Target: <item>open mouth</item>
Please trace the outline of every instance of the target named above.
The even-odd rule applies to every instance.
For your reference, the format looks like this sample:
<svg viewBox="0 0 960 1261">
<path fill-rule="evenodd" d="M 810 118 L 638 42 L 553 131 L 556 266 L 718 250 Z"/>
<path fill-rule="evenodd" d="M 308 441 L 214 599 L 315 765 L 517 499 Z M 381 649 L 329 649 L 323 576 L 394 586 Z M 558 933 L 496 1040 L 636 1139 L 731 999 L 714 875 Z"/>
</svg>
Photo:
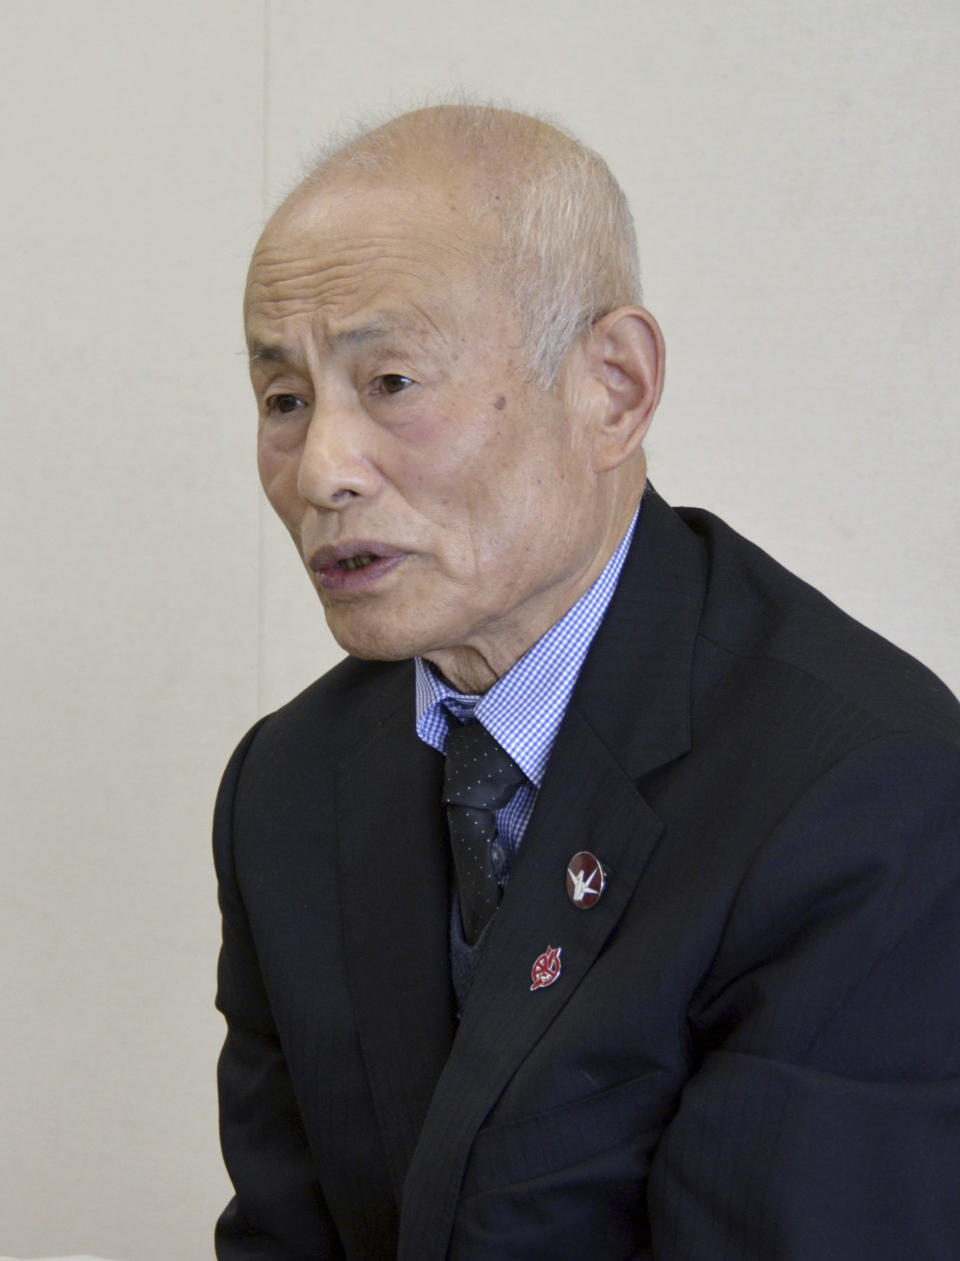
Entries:
<svg viewBox="0 0 960 1261">
<path fill-rule="evenodd" d="M 379 558 L 374 555 L 368 553 L 349 557 L 336 563 L 335 568 L 343 570 L 355 570 L 363 568 L 372 563 Z"/>
<path fill-rule="evenodd" d="M 367 540 L 358 540 L 352 545 L 359 550 L 352 550 L 349 544 L 336 548 L 319 549 L 311 558 L 309 566 L 319 587 L 345 593 L 365 591 L 377 585 L 379 581 L 403 562 L 405 554 L 391 547 L 377 547 L 376 551 L 366 550 Z"/>
</svg>

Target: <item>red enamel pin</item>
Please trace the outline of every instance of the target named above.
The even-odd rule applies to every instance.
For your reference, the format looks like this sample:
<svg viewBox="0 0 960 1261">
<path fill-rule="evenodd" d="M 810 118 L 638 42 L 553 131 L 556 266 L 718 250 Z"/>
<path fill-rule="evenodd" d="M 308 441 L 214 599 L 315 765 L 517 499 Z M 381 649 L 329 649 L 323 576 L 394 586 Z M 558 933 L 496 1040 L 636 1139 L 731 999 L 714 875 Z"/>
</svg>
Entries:
<svg viewBox="0 0 960 1261">
<path fill-rule="evenodd" d="M 561 955 L 562 947 L 555 948 L 548 946 L 545 952 L 536 959 L 531 970 L 532 983 L 530 987 L 532 991 L 552 985 L 559 977 L 561 972 Z"/>
<path fill-rule="evenodd" d="M 599 860 L 590 851 L 580 851 L 570 860 L 566 875 L 566 885 L 568 896 L 574 905 L 582 909 L 590 908 L 599 900 L 606 886 L 605 872 Z"/>
</svg>

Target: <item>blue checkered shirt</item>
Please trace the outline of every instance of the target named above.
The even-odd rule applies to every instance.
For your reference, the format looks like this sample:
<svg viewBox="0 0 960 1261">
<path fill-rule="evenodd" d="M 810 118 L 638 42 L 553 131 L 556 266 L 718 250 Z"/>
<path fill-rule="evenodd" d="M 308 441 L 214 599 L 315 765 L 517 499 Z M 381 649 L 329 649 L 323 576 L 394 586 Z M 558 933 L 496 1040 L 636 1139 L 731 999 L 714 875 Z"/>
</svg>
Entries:
<svg viewBox="0 0 960 1261">
<path fill-rule="evenodd" d="M 461 720 L 478 719 L 525 773 L 529 782 L 521 786 L 508 804 L 496 813 L 499 839 L 510 857 L 517 853 L 531 815 L 557 733 L 588 650 L 614 593 L 640 512 L 639 506 L 627 531 L 599 577 L 562 618 L 534 644 L 494 686 L 483 695 L 466 695 L 455 690 L 424 659 L 415 658 L 416 730 L 423 741 L 444 754 L 450 714 Z"/>
</svg>

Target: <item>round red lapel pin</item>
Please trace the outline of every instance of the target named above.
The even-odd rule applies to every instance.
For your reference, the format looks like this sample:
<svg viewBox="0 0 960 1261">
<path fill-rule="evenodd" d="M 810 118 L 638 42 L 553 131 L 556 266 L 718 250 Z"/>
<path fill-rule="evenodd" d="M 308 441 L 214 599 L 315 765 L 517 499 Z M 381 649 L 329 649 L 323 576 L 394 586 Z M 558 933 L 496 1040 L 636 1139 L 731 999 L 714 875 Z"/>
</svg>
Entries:
<svg viewBox="0 0 960 1261">
<path fill-rule="evenodd" d="M 587 909 L 593 906 L 600 898 L 605 888 L 606 882 L 604 870 L 599 860 L 589 851 L 580 851 L 573 856 L 568 865 L 566 875 L 566 887 L 569 898 L 579 909 Z"/>
</svg>

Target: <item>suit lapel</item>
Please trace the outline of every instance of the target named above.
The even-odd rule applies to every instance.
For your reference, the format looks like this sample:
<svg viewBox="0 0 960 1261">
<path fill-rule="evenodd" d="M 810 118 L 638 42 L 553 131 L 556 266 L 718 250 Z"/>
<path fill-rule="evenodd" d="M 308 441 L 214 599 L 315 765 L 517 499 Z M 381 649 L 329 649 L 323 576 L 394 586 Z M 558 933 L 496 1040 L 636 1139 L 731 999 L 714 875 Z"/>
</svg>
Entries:
<svg viewBox="0 0 960 1261">
<path fill-rule="evenodd" d="M 463 1173 L 476 1132 L 524 1058 L 580 984 L 627 906 L 663 829 L 636 787 L 642 776 L 689 749 L 690 683 L 694 642 L 704 594 L 704 565 L 697 540 L 651 490 L 645 498 L 639 531 L 613 601 L 584 666 L 550 760 L 516 870 L 493 925 L 450 1057 L 438 1083 L 404 1189 L 399 1252 L 400 1261 L 431 1261 L 445 1257 Z M 608 871 L 608 888 L 589 913 L 573 907 L 565 891 L 567 861 L 581 848 L 596 854 Z M 548 946 L 561 948 L 561 975 L 551 986 L 531 992 L 531 965 Z"/>
<path fill-rule="evenodd" d="M 454 1034 L 454 1012 L 448 961 L 449 870 L 439 805 L 442 758 L 416 738 L 412 703 L 413 679 L 407 674 L 404 701 L 339 768 L 337 802 L 345 961 L 360 1042 L 397 1201 L 438 1078 L 447 1059 Z"/>
<path fill-rule="evenodd" d="M 493 924 L 448 1062 L 438 1083 L 404 1190 L 399 1257 L 404 1261 L 439 1261 L 445 1254 L 464 1169 L 476 1132 L 517 1068 L 581 982 L 622 913 L 660 833 L 660 824 L 590 729 L 577 718 L 565 724 L 562 749 L 557 749 L 539 799 L 524 842 L 524 851 Z M 583 848 L 598 854 L 609 871 L 608 889 L 589 913 L 573 907 L 565 891 L 566 866 L 574 851 Z M 561 948 L 561 976 L 548 987 L 531 991 L 531 966 L 549 946 Z"/>
</svg>

